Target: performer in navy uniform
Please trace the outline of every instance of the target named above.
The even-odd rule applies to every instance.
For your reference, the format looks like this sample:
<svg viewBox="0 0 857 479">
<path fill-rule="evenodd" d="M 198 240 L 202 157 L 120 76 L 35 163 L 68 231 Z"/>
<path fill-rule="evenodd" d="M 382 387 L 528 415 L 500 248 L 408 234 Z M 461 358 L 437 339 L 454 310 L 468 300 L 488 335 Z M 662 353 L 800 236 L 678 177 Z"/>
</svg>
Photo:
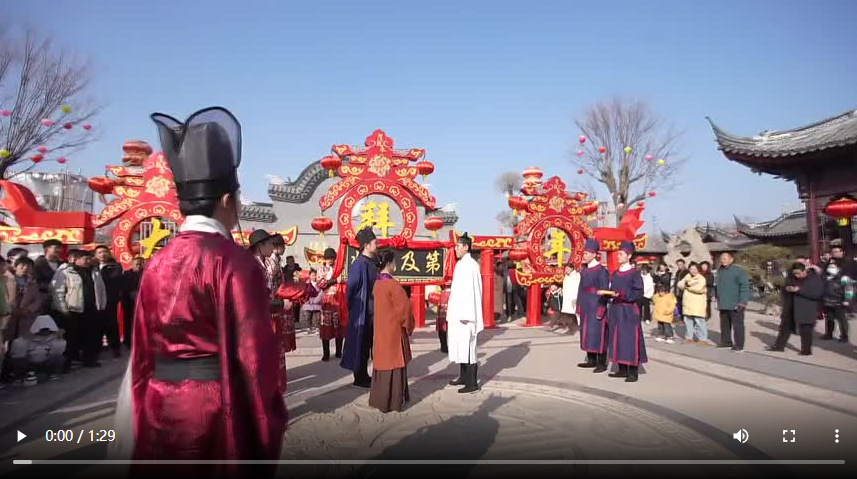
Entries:
<svg viewBox="0 0 857 479">
<path fill-rule="evenodd" d="M 608 330 L 605 316 L 607 299 L 597 295 L 597 290 L 607 290 L 609 286 L 609 274 L 605 267 L 601 265 L 598 259 L 598 243 L 592 239 L 587 239 L 584 246 L 583 261 L 581 267 L 579 288 L 577 298 L 577 315 L 579 319 L 581 328 L 581 349 L 587 352 L 587 360 L 577 366 L 583 368 L 595 368 L 594 373 L 601 373 L 607 370 L 607 352 Z"/>
<path fill-rule="evenodd" d="M 612 377 L 625 378 L 626 382 L 636 382 L 638 378 L 638 368 L 641 363 L 647 362 L 647 357 L 644 340 L 641 328 L 640 313 L 637 302 L 643 295 L 644 288 L 641 273 L 629 263 L 635 250 L 632 242 L 623 241 L 617 254 L 619 269 L 611 274 L 610 289 L 613 293 L 608 311 L 609 336 L 611 343 L 611 362 L 619 364 L 619 372 L 608 375 Z"/>
<path fill-rule="evenodd" d="M 373 336 L 374 315 L 373 288 L 378 272 L 375 258 L 377 250 L 377 240 L 370 226 L 357 233 L 356 238 L 359 244 L 360 253 L 355 261 L 349 266 L 346 289 L 346 298 L 348 309 L 348 324 L 343 353 L 340 365 L 344 368 L 352 371 L 354 376 L 354 385 L 367 389 L 371 387 L 371 378 L 368 374 L 368 362 L 371 355 Z"/>
</svg>

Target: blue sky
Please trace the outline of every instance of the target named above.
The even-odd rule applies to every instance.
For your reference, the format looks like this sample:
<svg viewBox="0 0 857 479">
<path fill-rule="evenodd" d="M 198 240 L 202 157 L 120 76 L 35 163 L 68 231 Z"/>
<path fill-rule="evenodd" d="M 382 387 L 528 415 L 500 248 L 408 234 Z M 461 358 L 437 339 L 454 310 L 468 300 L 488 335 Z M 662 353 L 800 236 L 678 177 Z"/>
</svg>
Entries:
<svg viewBox="0 0 857 479">
<path fill-rule="evenodd" d="M 494 214 L 505 207 L 505 200 L 492 189 L 496 173 L 538 165 L 548 174 L 573 179 L 576 174 L 567 157 L 579 134 L 572 121 L 586 106 L 618 94 L 646 99 L 661 116 L 685 130 L 684 148 L 691 158 L 684 171 L 680 188 L 647 202 L 647 230 L 656 216 L 659 227 L 672 230 L 697 221 L 729 221 L 734 213 L 764 218 L 778 215 L 784 204 L 799 205 L 794 185 L 765 176 L 760 177 L 725 159 L 716 149 L 706 114 L 732 133 L 751 135 L 764 130 L 796 127 L 857 107 L 857 36 L 853 33 L 854 1 L 758 1 L 692 2 L 688 1 L 528 2 L 281 2 L 146 1 L 21 2 L 0 1 L 0 17 L 16 26 L 30 25 L 52 34 L 62 44 L 90 57 L 95 67 L 95 93 L 109 105 L 96 123 L 100 140 L 69 159 L 87 175 L 102 174 L 104 164 L 118 164 L 124 140 L 141 139 L 157 146 L 156 129 L 147 116 L 157 110 L 182 118 L 199 108 L 217 103 L 231 109 L 244 124 L 244 147 L 241 174 L 244 195 L 266 202 L 266 174 L 294 177 L 312 161 L 323 157 L 334 143 L 359 144 L 375 128 L 384 128 L 400 147 L 424 147 L 437 168 L 429 181 L 440 204 L 458 202 L 462 230 L 496 233 Z"/>
</svg>

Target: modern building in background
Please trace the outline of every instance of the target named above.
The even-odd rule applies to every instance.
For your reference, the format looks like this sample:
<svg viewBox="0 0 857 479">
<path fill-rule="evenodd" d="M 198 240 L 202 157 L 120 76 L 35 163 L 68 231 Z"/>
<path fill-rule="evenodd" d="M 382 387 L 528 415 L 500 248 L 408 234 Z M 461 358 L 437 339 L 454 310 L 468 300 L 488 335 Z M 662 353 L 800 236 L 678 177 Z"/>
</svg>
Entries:
<svg viewBox="0 0 857 479">
<path fill-rule="evenodd" d="M 48 211 L 84 211 L 92 213 L 94 205 L 94 193 L 88 186 L 88 178 L 78 174 L 71 174 L 66 170 L 58 173 L 42 172 L 29 172 L 19 173 L 9 178 L 11 180 L 28 188 L 34 195 L 39 205 Z"/>
</svg>

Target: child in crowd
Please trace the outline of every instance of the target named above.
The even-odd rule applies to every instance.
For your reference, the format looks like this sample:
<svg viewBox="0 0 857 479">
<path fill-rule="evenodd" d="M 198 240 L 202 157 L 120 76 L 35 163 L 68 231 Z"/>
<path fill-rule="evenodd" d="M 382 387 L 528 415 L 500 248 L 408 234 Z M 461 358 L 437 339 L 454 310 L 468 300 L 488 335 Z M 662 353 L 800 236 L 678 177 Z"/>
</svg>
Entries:
<svg viewBox="0 0 857 479">
<path fill-rule="evenodd" d="M 322 295 L 317 295 L 308 299 L 301 307 L 301 322 L 305 322 L 309 328 L 309 335 L 315 335 L 320 323 L 323 297 Z M 317 271 L 310 268 L 308 281 L 315 290 L 320 290 L 317 278 Z"/>
<path fill-rule="evenodd" d="M 551 330 L 562 328 L 568 329 L 568 327 L 564 320 L 561 318 L 562 302 L 562 286 L 558 283 L 552 283 L 546 293 L 547 305 L 547 312 L 549 319 L 549 323 Z"/>
<path fill-rule="evenodd" d="M 655 335 L 655 341 L 674 344 L 672 323 L 674 319 L 677 299 L 669 290 L 667 285 L 660 282 L 656 284 L 656 291 L 653 297 L 653 309 L 652 314 L 653 320 L 658 322 L 658 331 Z"/>
</svg>

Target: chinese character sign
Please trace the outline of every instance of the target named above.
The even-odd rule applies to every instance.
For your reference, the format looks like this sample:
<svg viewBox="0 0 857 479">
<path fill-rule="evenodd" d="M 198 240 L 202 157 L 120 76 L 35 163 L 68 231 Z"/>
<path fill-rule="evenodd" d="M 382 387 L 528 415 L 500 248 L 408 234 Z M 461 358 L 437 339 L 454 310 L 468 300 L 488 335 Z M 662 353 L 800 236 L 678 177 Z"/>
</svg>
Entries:
<svg viewBox="0 0 857 479">
<path fill-rule="evenodd" d="M 382 202 L 368 201 L 360 210 L 358 220 L 358 224 L 355 230 L 359 231 L 367 227 L 371 227 L 380 232 L 380 237 L 385 239 L 389 237 L 389 230 L 397 225 L 390 221 L 390 204 L 387 202 Z"/>
<path fill-rule="evenodd" d="M 427 250 L 394 250 L 396 259 L 396 271 L 393 276 L 402 284 L 413 284 L 437 282 L 444 280 L 443 265 L 446 259 L 446 248 Z M 360 253 L 357 249 L 349 245 L 346 250 L 346 256 L 348 263 L 343 269 L 343 277 L 347 279 L 347 269 L 358 257 Z"/>
<path fill-rule="evenodd" d="M 571 249 L 567 246 L 568 242 L 566 241 L 567 235 L 561 229 L 553 229 L 549 235 L 549 249 L 544 253 L 544 257 L 549 258 L 556 258 L 556 265 L 563 265 L 566 255 L 571 255 Z"/>
</svg>

